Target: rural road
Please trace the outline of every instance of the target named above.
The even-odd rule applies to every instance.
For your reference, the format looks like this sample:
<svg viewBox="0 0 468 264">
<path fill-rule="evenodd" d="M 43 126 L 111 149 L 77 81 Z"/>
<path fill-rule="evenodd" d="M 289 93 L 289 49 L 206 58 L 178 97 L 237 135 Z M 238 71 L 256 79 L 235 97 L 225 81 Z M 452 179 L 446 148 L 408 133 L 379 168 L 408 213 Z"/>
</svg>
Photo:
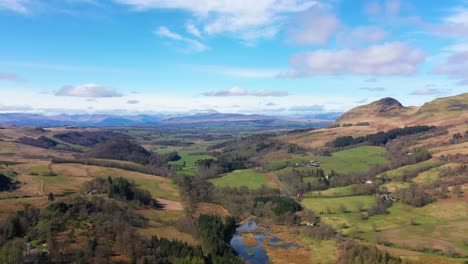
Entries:
<svg viewBox="0 0 468 264">
<path fill-rule="evenodd" d="M 295 198 L 293 196 L 288 189 L 281 181 L 277 175 L 276 173 L 272 172 L 272 174 L 281 187 L 283 193 L 288 194 L 286 195 L 293 197 L 291 198 Z"/>
<path fill-rule="evenodd" d="M 282 181 L 281 181 L 276 173 L 272 172 L 272 174 L 281 187 L 282 191 L 282 193 L 286 194 L 288 196 L 293 199 L 297 201 L 304 210 L 312 212 L 311 210 L 304 206 L 300 200 L 296 198 L 296 196 L 291 193 Z"/>
</svg>

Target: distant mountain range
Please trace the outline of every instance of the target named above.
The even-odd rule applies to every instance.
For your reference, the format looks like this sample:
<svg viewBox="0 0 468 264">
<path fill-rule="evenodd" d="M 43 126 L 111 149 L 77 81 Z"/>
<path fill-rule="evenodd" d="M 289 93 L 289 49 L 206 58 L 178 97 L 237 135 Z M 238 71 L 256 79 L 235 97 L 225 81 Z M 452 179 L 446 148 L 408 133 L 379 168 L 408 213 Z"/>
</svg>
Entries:
<svg viewBox="0 0 468 264">
<path fill-rule="evenodd" d="M 206 125 L 212 123 L 246 122 L 259 123 L 265 123 L 280 122 L 289 124 L 292 127 L 302 127 L 308 124 L 314 124 L 318 126 L 325 126 L 330 124 L 336 120 L 342 113 L 330 113 L 312 114 L 305 117 L 283 117 L 260 115 L 250 115 L 226 113 L 214 113 L 210 112 L 184 116 L 169 117 L 162 115 L 115 115 L 101 114 L 89 115 L 85 114 L 81 115 L 70 115 L 64 114 L 52 116 L 39 114 L 19 113 L 0 113 L 0 125 L 6 125 L 51 127 L 62 126 L 82 126 L 105 127 L 132 126 L 153 126 L 157 127 L 186 125 Z"/>
</svg>

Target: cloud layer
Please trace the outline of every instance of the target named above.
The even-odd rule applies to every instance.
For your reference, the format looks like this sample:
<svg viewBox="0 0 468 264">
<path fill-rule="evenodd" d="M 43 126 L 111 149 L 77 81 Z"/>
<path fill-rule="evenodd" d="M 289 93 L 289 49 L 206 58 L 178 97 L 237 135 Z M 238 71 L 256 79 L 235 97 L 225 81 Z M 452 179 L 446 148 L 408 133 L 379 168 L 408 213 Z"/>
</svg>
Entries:
<svg viewBox="0 0 468 264">
<path fill-rule="evenodd" d="M 280 75 L 283 77 L 302 77 L 322 75 L 356 74 L 379 75 L 410 75 L 416 73 L 420 64 L 425 60 L 426 55 L 419 49 L 400 42 L 391 42 L 386 44 L 371 46 L 366 48 L 337 50 L 320 50 L 300 53 L 292 57 L 289 62 L 293 68 L 289 71 Z"/>
<path fill-rule="evenodd" d="M 0 72 L 0 80 L 15 81 L 22 81 L 23 79 L 16 74 L 12 73 L 10 73 Z"/>
<path fill-rule="evenodd" d="M 420 88 L 422 89 L 418 89 L 410 93 L 412 95 L 433 95 L 442 94 L 446 92 L 446 91 L 440 89 L 432 88 Z"/>
<path fill-rule="evenodd" d="M 180 0 L 114 0 L 115 2 L 131 6 L 137 10 L 160 9 L 178 9 L 190 12 L 199 20 L 203 31 L 206 34 L 234 33 L 236 37 L 246 40 L 274 36 L 279 30 L 278 26 L 282 22 L 284 14 L 302 12 L 317 4 L 315 0 L 272 0 L 250 1 L 226 0 L 200 0 L 196 1 Z M 188 29 L 194 35 L 198 35 L 192 26 Z"/>
<path fill-rule="evenodd" d="M 13 11 L 19 13 L 23 14 L 27 14 L 28 12 L 26 5 L 29 1 L 27 0 L 0 0 L 0 9 L 5 9 Z"/>
<path fill-rule="evenodd" d="M 267 97 L 279 97 L 288 96 L 288 92 L 286 91 L 279 91 L 263 90 L 249 91 L 243 88 L 235 86 L 231 88 L 223 90 L 216 91 L 212 91 L 204 93 L 201 95 L 208 96 L 222 97 L 233 96 L 246 96 Z"/>
<path fill-rule="evenodd" d="M 153 32 L 156 34 L 156 35 L 167 38 L 173 41 L 181 42 L 182 44 L 187 46 L 191 51 L 200 52 L 205 51 L 209 49 L 208 46 L 205 45 L 199 41 L 195 39 L 188 38 L 174 32 L 170 31 L 167 27 L 162 26 Z"/>
<path fill-rule="evenodd" d="M 54 94 L 57 96 L 84 97 L 93 98 L 100 98 L 119 97 L 123 96 L 114 89 L 110 87 L 101 86 L 96 84 L 87 84 L 76 86 L 64 86 Z"/>
<path fill-rule="evenodd" d="M 289 32 L 291 42 L 302 45 L 322 45 L 327 43 L 333 34 L 337 31 L 341 24 L 339 19 L 335 15 L 328 12 L 319 6 L 314 6 L 299 16 L 296 22 Z"/>
</svg>

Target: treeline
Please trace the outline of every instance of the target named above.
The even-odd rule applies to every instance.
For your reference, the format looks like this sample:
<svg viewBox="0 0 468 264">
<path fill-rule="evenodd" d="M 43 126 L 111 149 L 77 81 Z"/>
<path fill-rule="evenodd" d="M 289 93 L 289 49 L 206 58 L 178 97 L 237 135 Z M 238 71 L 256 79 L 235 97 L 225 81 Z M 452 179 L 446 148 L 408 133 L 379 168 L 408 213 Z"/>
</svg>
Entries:
<svg viewBox="0 0 468 264">
<path fill-rule="evenodd" d="M 70 144 L 78 145 L 88 147 L 92 147 L 99 143 L 104 142 L 113 138 L 123 138 L 130 139 L 130 136 L 124 134 L 111 131 L 84 131 L 80 132 L 74 131 L 73 132 L 63 133 L 54 135 L 54 137 L 60 140 Z"/>
<path fill-rule="evenodd" d="M 57 142 L 51 139 L 44 136 L 42 136 L 37 139 L 28 137 L 23 137 L 18 139 L 17 142 L 22 144 L 34 146 L 35 147 L 48 149 L 51 148 L 55 147 L 59 144 Z"/>
<path fill-rule="evenodd" d="M 401 136 L 416 134 L 426 132 L 436 128 L 433 126 L 412 126 L 408 127 L 392 129 L 386 132 L 380 132 L 373 134 L 368 135 L 355 138 L 351 136 L 347 136 L 339 137 L 332 141 L 330 145 L 333 147 L 339 148 L 359 144 L 366 142 L 370 145 L 378 146 L 385 145 L 389 141 Z"/>
<path fill-rule="evenodd" d="M 243 262 L 230 247 L 228 243 L 235 231 L 235 221 L 231 218 L 226 219 L 224 224 L 220 217 L 201 215 L 197 223 L 205 251 L 199 246 L 193 246 L 183 242 L 154 237 L 148 238 L 138 235 L 137 228 L 143 228 L 147 226 L 147 220 L 137 214 L 129 207 L 120 204 L 111 199 L 94 196 L 89 199 L 82 196 L 78 196 L 66 201 L 55 202 L 42 210 L 28 205 L 23 210 L 13 214 L 0 222 L 0 263 L 116 263 L 115 259 L 120 259 L 120 263 L 134 263 L 138 264 L 155 263 L 186 263 L 201 264 L 205 263 L 222 264 L 226 263 L 239 264 Z M 30 246 L 27 250 L 26 243 Z"/>
<path fill-rule="evenodd" d="M 278 173 L 279 178 L 287 184 L 291 188 L 294 193 L 306 193 L 315 190 L 324 190 L 330 187 L 330 181 L 337 176 L 336 172 L 332 170 L 330 174 L 326 175 L 323 169 L 317 168 L 319 169 L 292 169 L 291 171 L 287 171 L 283 173 Z"/>
<path fill-rule="evenodd" d="M 0 173 L 0 192 L 5 191 L 11 191 L 17 188 L 16 187 L 17 182 L 13 180 L 9 177 L 5 175 L 2 173 Z"/>
<path fill-rule="evenodd" d="M 274 135 L 264 134 L 245 137 L 241 139 L 229 141 L 213 145 L 207 148 L 207 150 L 216 150 L 222 148 L 222 151 L 214 151 L 210 154 L 216 158 L 210 159 L 200 160 L 195 164 L 197 167 L 198 176 L 205 179 L 216 177 L 221 174 L 236 170 L 250 168 L 260 166 L 265 155 L 278 152 L 283 153 L 303 153 L 307 150 L 297 145 L 283 142 L 273 138 Z"/>
<path fill-rule="evenodd" d="M 343 243 L 342 247 L 337 263 L 340 264 L 349 264 L 353 263 L 368 264 L 394 264 L 409 263 L 407 262 L 403 262 L 401 258 L 395 257 L 385 252 L 381 251 L 375 246 L 370 246 L 362 245 L 352 241 L 347 241 Z"/>
<path fill-rule="evenodd" d="M 379 180 L 383 183 L 385 183 L 393 181 L 397 181 L 410 182 L 412 178 L 414 178 L 420 173 L 424 171 L 426 171 L 432 168 L 437 167 L 443 164 L 444 163 L 439 162 L 435 162 L 433 163 L 429 163 L 422 165 L 416 167 L 411 169 L 405 169 L 404 173 L 403 173 L 399 175 L 395 175 L 389 176 L 387 172 L 382 173 L 379 177 Z"/>
<path fill-rule="evenodd" d="M 148 151 L 137 143 L 124 138 L 114 138 L 98 144 L 92 149 L 83 155 L 84 158 L 91 158 L 108 159 L 129 161 L 144 165 L 147 165 L 155 167 L 160 167 L 170 161 L 175 161 L 181 159 L 177 152 L 172 152 L 164 154 L 153 153 Z"/>
<path fill-rule="evenodd" d="M 301 210 L 300 205 L 293 199 L 281 197 L 281 193 L 278 189 L 270 188 L 264 186 L 257 189 L 250 189 L 244 186 L 238 188 L 234 187 L 215 188 L 211 182 L 194 177 L 186 176 L 177 178 L 177 184 L 181 187 L 184 198 L 185 204 L 190 213 L 193 213 L 195 203 L 206 202 L 220 204 L 225 208 L 236 218 L 241 219 L 253 214 L 258 217 L 264 217 L 270 219 L 276 223 L 281 224 L 291 224 L 298 223 L 298 218 L 294 212 Z"/>
<path fill-rule="evenodd" d="M 225 264 L 223 263 L 231 264 L 244 263 L 241 258 L 237 256 L 235 252 L 229 244 L 232 237 L 236 231 L 236 223 L 234 218 L 229 217 L 223 222 L 219 216 L 209 215 L 202 215 L 199 216 L 198 221 L 199 235 L 203 244 L 204 251 L 210 255 L 214 263 Z"/>
<path fill-rule="evenodd" d="M 416 207 L 421 207 L 431 203 L 435 201 L 435 200 L 436 199 L 426 192 L 422 186 L 415 185 L 413 184 L 408 188 L 402 189 L 397 192 L 397 194 L 400 198 L 401 202 L 402 202 L 411 206 Z"/>
<path fill-rule="evenodd" d="M 106 193 L 109 198 L 119 199 L 125 201 L 134 201 L 142 205 L 147 205 L 156 206 L 157 202 L 152 197 L 149 191 L 137 187 L 135 183 L 131 182 L 126 179 L 122 177 L 113 178 L 109 176 L 107 179 L 97 178 L 91 181 L 87 182 L 82 185 L 82 189 L 86 192 Z"/>
<path fill-rule="evenodd" d="M 185 185 L 186 189 L 182 192 L 186 194 L 186 203 L 189 207 L 189 211 L 191 206 L 198 202 L 207 202 L 219 204 L 228 210 L 234 218 L 241 219 L 251 215 L 261 218 L 266 218 L 278 224 L 296 224 L 300 222 L 298 216 L 294 213 L 302 209 L 300 205 L 293 199 L 284 197 L 280 197 L 280 191 L 277 189 L 262 187 L 258 189 L 250 189 L 244 186 L 239 188 L 233 187 L 215 188 L 210 182 L 202 180 L 197 180 L 191 177 Z"/>
<path fill-rule="evenodd" d="M 301 206 L 293 199 L 289 197 L 256 197 L 255 200 L 257 208 L 258 206 L 262 206 L 270 202 L 274 205 L 273 209 L 272 210 L 275 214 L 279 216 L 289 212 L 290 213 L 294 213 L 302 210 Z"/>
<path fill-rule="evenodd" d="M 162 168 L 146 166 L 138 164 L 130 163 L 124 163 L 116 161 L 109 160 L 89 159 L 72 159 L 54 158 L 51 162 L 56 164 L 65 163 L 72 163 L 97 166 L 114 168 L 132 171 L 151 175 L 168 177 L 169 178 L 174 177 L 174 174 L 166 168 Z"/>
</svg>

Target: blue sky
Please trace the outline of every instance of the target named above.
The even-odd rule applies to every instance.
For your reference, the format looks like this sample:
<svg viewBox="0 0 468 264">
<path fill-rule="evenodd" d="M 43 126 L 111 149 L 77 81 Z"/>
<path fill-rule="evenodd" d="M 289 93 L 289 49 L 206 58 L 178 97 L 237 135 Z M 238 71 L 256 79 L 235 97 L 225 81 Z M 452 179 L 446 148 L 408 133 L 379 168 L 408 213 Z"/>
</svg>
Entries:
<svg viewBox="0 0 468 264">
<path fill-rule="evenodd" d="M 402 1 L 394 0 L 332 0 L 326 1 L 304 0 L 68 0 L 0 0 L 0 112 L 86 113 L 191 113 L 212 110 L 227 112 L 294 115 L 331 111 L 344 111 L 354 106 L 388 96 L 394 97 L 406 105 L 419 105 L 434 98 L 468 92 L 468 2 L 464 0 L 435 1 L 419 0 Z"/>
</svg>

